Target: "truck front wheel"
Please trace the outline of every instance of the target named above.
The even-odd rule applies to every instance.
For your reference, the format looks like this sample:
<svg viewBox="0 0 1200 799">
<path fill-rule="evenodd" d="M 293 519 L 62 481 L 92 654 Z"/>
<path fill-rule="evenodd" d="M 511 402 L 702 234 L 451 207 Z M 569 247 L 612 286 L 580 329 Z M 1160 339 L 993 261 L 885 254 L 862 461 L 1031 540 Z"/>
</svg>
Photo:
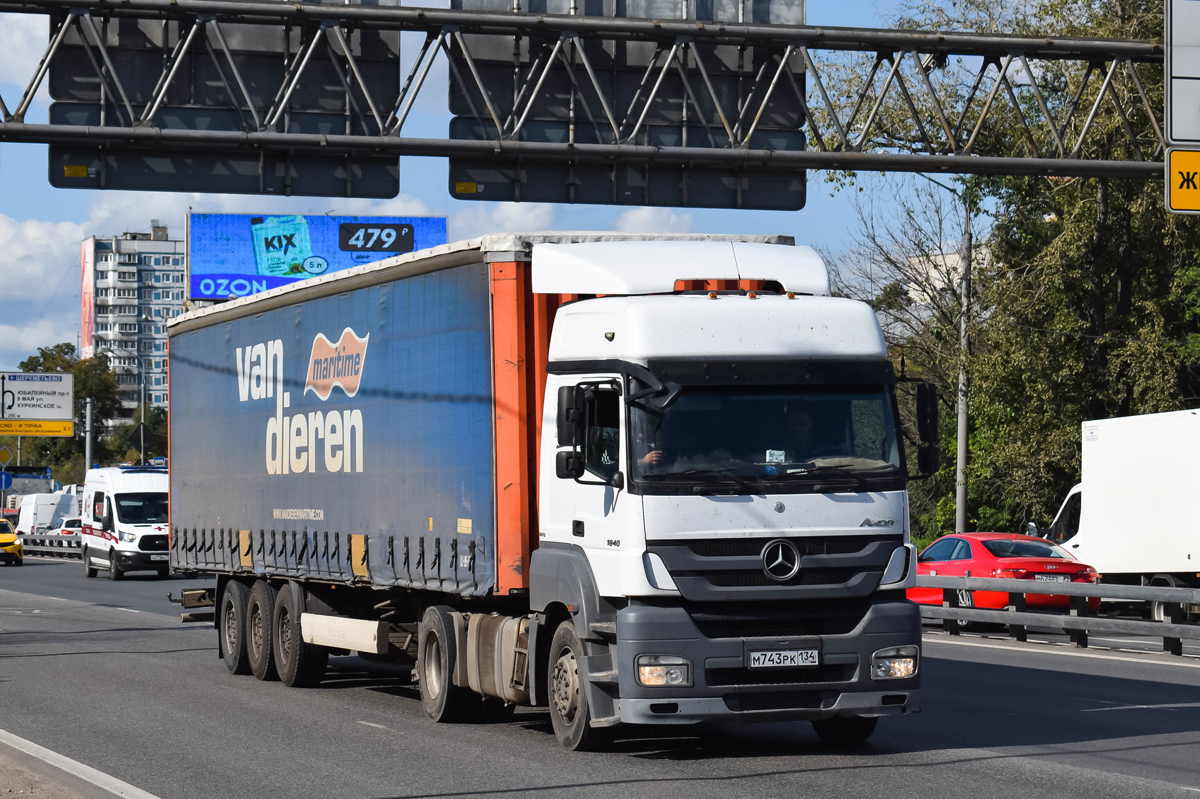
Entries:
<svg viewBox="0 0 1200 799">
<path fill-rule="evenodd" d="M 251 672 L 246 645 L 246 627 L 247 589 L 240 582 L 230 581 L 226 585 L 222 595 L 219 616 L 219 644 L 226 667 L 231 674 L 245 675 Z"/>
<path fill-rule="evenodd" d="M 552 639 L 548 664 L 549 711 L 555 735 L 561 746 L 570 751 L 588 751 L 603 747 L 608 740 L 609 728 L 596 728 L 589 725 L 590 714 L 582 663 L 583 648 L 571 621 L 564 621 L 557 628 Z"/>
<path fill-rule="evenodd" d="M 467 688 L 453 685 L 457 655 L 451 607 L 444 606 L 431 606 L 426 610 L 418 628 L 418 659 L 417 666 L 422 703 L 427 716 L 436 722 L 447 723 L 463 721 L 477 714 L 481 697 Z"/>
<path fill-rule="evenodd" d="M 827 719 L 814 720 L 812 724 L 815 732 L 825 743 L 834 746 L 846 746 L 864 743 L 872 734 L 876 727 L 878 719 L 873 717 L 845 716 L 835 716 Z"/>
</svg>

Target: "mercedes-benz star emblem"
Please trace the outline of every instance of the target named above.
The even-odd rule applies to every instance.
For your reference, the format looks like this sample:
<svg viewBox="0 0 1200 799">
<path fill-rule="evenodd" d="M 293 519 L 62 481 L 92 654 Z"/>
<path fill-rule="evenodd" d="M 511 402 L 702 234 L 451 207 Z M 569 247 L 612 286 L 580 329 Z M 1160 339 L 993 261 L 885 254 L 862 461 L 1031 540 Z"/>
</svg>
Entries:
<svg viewBox="0 0 1200 799">
<path fill-rule="evenodd" d="M 796 546 L 789 541 L 782 539 L 778 539 L 770 542 L 763 548 L 761 556 L 764 573 L 771 579 L 782 582 L 790 579 L 795 576 L 799 569 L 800 563 L 800 554 Z"/>
</svg>

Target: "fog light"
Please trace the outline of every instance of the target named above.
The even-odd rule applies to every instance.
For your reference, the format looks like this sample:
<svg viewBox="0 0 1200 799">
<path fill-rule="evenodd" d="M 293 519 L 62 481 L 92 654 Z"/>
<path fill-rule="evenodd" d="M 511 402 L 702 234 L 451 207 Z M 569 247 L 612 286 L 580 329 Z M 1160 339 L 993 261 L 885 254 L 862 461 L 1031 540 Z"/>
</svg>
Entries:
<svg viewBox="0 0 1200 799">
<path fill-rule="evenodd" d="M 679 656 L 665 655 L 639 655 L 636 661 L 638 684 L 649 687 L 691 686 L 691 664 L 687 659 Z"/>
<path fill-rule="evenodd" d="M 917 646 L 902 646 L 888 648 L 876 651 L 871 657 L 871 679 L 901 679 L 915 676 L 918 669 L 919 650 Z"/>
</svg>

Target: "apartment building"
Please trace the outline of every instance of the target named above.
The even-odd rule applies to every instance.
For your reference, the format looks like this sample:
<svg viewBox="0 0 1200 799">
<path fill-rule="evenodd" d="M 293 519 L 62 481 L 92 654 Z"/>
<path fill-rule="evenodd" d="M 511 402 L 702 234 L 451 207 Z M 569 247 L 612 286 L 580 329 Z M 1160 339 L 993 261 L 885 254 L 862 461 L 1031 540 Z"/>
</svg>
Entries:
<svg viewBox="0 0 1200 799">
<path fill-rule="evenodd" d="M 101 352 L 108 354 L 121 389 L 122 417 L 130 418 L 138 406 L 144 390 L 147 407 L 166 407 L 168 400 L 166 323 L 183 312 L 186 293 L 186 249 L 184 240 L 170 240 L 167 227 L 153 219 L 150 232 L 127 232 L 113 237 L 90 237 L 82 243 L 81 355 L 86 358 Z"/>
</svg>

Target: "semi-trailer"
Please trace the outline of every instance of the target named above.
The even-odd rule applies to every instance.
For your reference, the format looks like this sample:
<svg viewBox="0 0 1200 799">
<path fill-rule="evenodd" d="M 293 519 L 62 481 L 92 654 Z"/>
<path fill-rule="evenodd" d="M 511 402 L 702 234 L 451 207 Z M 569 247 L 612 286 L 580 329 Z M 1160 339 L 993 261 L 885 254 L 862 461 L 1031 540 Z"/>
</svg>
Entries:
<svg viewBox="0 0 1200 799">
<path fill-rule="evenodd" d="M 553 234 L 498 234 L 408 254 L 185 314 L 170 323 L 170 554 L 174 570 L 217 573 L 215 589 L 185 594 L 188 619 L 212 618 L 228 671 L 307 687 L 320 682 L 330 654 L 359 653 L 411 664 L 425 711 L 434 722 L 463 721 L 519 705 L 547 706 L 557 739 L 567 750 L 600 746 L 617 725 L 689 724 L 712 720 L 808 720 L 826 741 L 865 741 L 881 716 L 919 711 L 920 618 L 904 591 L 916 583 L 896 378 L 875 314 L 863 303 L 830 296 L 828 273 L 818 254 L 786 237 Z M 936 396 L 922 383 L 916 391 L 921 474 L 935 468 Z"/>
</svg>

